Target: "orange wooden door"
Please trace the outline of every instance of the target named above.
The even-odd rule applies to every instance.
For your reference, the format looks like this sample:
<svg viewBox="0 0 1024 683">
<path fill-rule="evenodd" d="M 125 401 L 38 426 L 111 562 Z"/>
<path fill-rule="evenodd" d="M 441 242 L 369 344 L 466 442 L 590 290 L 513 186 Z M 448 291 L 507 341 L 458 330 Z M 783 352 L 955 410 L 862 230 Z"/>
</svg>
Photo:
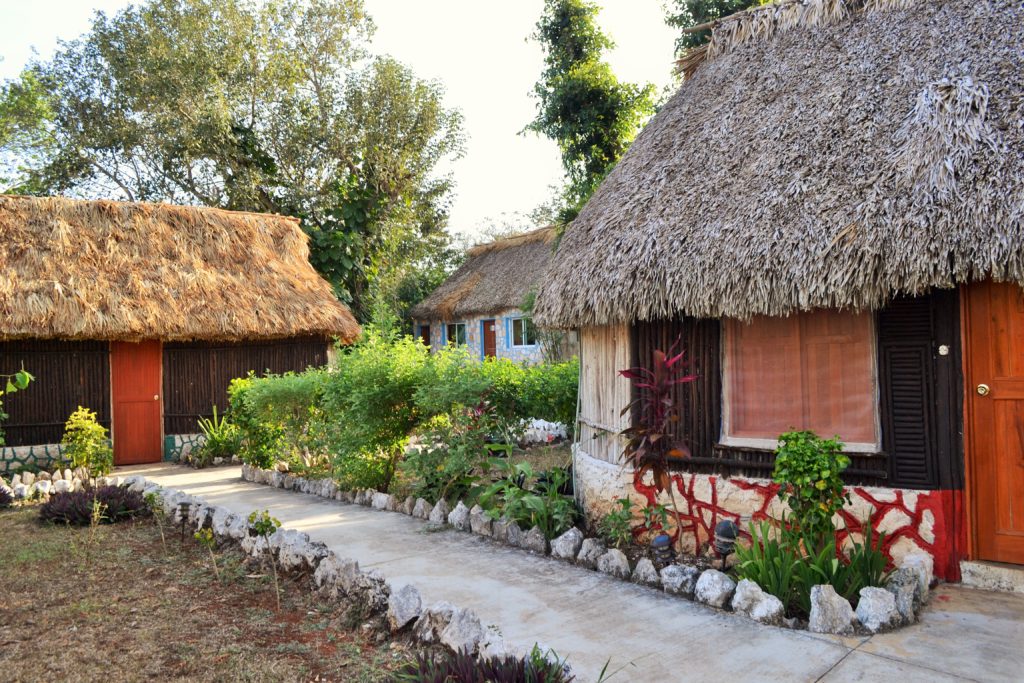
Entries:
<svg viewBox="0 0 1024 683">
<path fill-rule="evenodd" d="M 496 356 L 496 321 L 492 319 L 483 321 L 483 351 L 484 357 L 490 357 L 492 358 Z"/>
<path fill-rule="evenodd" d="M 966 439 L 971 476 L 972 502 L 977 559 L 1024 564 L 1024 290 L 1015 284 L 985 282 L 967 286 L 966 337 L 968 351 L 965 355 L 967 399 Z"/>
<path fill-rule="evenodd" d="M 162 411 L 161 388 L 162 349 L 160 341 L 144 341 L 139 343 L 111 342 L 111 383 L 113 408 L 112 431 L 115 465 L 123 465 L 160 462 L 162 458 Z"/>
</svg>

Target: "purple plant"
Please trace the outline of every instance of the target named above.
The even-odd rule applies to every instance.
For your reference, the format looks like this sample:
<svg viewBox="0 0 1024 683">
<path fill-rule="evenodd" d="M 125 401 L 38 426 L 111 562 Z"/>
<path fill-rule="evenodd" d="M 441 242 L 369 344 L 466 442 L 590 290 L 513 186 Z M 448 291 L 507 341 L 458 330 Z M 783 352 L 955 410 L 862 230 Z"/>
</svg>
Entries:
<svg viewBox="0 0 1024 683">
<path fill-rule="evenodd" d="M 40 507 L 40 518 L 45 521 L 76 526 L 89 526 L 92 517 L 94 500 L 99 502 L 103 507 L 102 522 L 113 523 L 147 515 L 150 511 L 141 492 L 131 491 L 125 486 L 105 486 L 97 489 L 86 489 L 72 492 L 60 493 L 53 496 Z"/>
</svg>

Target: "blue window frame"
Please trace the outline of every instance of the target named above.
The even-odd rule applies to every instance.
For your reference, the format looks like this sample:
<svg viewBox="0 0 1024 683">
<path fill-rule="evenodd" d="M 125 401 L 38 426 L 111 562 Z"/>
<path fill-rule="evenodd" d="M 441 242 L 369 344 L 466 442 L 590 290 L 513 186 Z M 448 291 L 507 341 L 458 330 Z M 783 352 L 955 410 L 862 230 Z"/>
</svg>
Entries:
<svg viewBox="0 0 1024 683">
<path fill-rule="evenodd" d="M 510 333 L 511 345 L 514 347 L 531 347 L 537 345 L 536 330 L 530 319 L 525 317 L 515 318 L 510 320 Z"/>
</svg>

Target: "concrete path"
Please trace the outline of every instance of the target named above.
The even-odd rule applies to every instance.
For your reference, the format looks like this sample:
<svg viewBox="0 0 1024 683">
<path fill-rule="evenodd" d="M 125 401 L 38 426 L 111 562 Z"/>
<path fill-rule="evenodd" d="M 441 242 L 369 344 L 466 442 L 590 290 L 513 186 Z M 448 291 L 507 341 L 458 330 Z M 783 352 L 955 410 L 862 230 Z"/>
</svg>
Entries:
<svg viewBox="0 0 1024 683">
<path fill-rule="evenodd" d="M 741 618 L 548 558 L 537 557 L 472 535 L 451 530 L 428 532 L 422 520 L 244 482 L 237 467 L 196 470 L 167 465 L 124 468 L 118 474 L 137 473 L 243 514 L 266 507 L 288 528 L 298 529 L 327 544 L 336 554 L 358 560 L 362 568 L 378 568 L 395 587 L 411 582 L 420 590 L 427 605 L 442 599 L 476 611 L 485 625 L 497 625 L 507 640 L 517 644 L 542 643 L 570 661 L 581 682 L 596 681 L 607 661 L 616 682 L 721 681 L 953 681 L 1024 681 L 1024 596 L 979 591 L 953 586 L 940 586 L 918 624 L 895 633 L 863 638 L 841 638 L 760 626 Z"/>
</svg>

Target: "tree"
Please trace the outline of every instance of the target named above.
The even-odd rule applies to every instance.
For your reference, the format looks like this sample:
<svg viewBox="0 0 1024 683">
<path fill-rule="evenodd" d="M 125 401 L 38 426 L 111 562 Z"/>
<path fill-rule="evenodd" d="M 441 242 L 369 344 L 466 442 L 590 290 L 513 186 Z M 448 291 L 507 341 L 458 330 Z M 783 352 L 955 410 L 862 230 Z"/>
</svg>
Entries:
<svg viewBox="0 0 1024 683">
<path fill-rule="evenodd" d="M 702 45 L 710 39 L 710 30 L 694 32 L 682 32 L 685 29 L 689 29 L 741 11 L 755 5 L 764 4 L 768 0 L 669 0 L 665 7 L 667 24 L 682 31 L 676 42 L 676 52 L 680 55 L 687 50 Z"/>
<path fill-rule="evenodd" d="M 585 0 L 546 0 L 544 12 L 532 37 L 541 44 L 545 54 L 545 70 L 533 90 L 538 102 L 537 116 L 527 129 L 555 140 L 559 146 L 568 181 L 559 218 L 564 222 L 571 219 L 626 149 L 643 123 L 654 111 L 654 86 L 620 82 L 602 57 L 603 51 L 615 45 L 596 25 L 598 6 Z"/>
<path fill-rule="evenodd" d="M 362 320 L 366 318 L 370 293 L 387 268 L 426 257 L 431 250 L 445 247 L 451 178 L 437 172 L 439 162 L 460 156 L 464 147 L 460 113 L 443 107 L 441 84 L 417 78 L 409 68 L 389 57 L 370 57 L 367 44 L 374 28 L 360 0 L 150 0 L 109 17 L 97 12 L 90 31 L 76 40 L 62 43 L 53 59 L 31 63 L 19 81 L 7 83 L 0 95 L 0 152 L 16 192 L 163 201 L 300 216 L 311 239 L 311 261 Z"/>
</svg>

